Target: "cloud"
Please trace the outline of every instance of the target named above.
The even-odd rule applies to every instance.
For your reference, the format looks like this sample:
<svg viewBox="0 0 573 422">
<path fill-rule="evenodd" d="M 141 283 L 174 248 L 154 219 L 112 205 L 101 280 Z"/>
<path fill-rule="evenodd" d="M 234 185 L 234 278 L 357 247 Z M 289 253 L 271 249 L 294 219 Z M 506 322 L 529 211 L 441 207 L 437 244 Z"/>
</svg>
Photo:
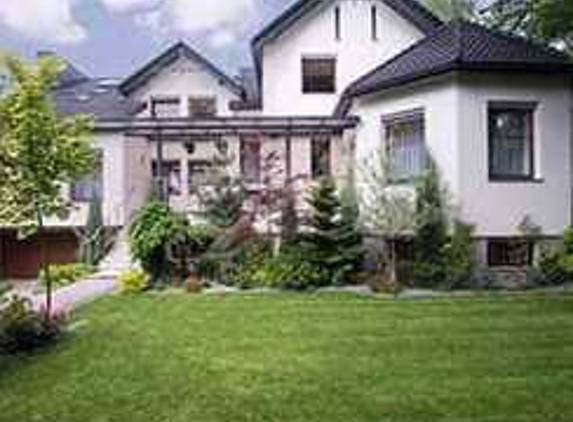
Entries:
<svg viewBox="0 0 573 422">
<path fill-rule="evenodd" d="M 144 10 L 153 7 L 160 5 L 165 0 L 101 0 L 101 1 L 107 9 L 113 12 L 128 12 Z"/>
<path fill-rule="evenodd" d="M 81 42 L 86 36 L 86 29 L 75 20 L 73 13 L 73 0 L 0 0 L 0 24 L 30 39 L 41 40 L 58 43 L 74 43 Z"/>
<path fill-rule="evenodd" d="M 101 0 L 108 9 L 113 12 L 133 12 L 135 22 L 156 32 L 162 34 L 172 33 L 190 35 L 188 34 L 208 33 L 208 38 L 213 45 L 218 47 L 230 44 L 241 34 L 248 25 L 255 14 L 257 0 Z"/>
<path fill-rule="evenodd" d="M 209 38 L 209 42 L 213 47 L 220 48 L 225 47 L 231 44 L 236 40 L 236 35 L 232 32 L 228 31 L 224 30 L 214 31 Z"/>
</svg>

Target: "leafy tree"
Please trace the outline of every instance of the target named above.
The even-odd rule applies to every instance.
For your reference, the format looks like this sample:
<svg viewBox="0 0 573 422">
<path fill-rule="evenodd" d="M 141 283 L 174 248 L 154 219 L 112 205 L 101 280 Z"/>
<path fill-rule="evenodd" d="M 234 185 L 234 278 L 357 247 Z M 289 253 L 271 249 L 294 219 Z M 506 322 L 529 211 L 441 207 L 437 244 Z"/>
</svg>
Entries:
<svg viewBox="0 0 573 422">
<path fill-rule="evenodd" d="M 479 20 L 479 6 L 484 2 L 479 0 L 425 0 L 424 5 L 437 16 L 445 22 L 462 19 L 469 20 Z"/>
<path fill-rule="evenodd" d="M 553 44 L 558 47 L 562 47 L 571 54 L 573 50 L 573 3 L 569 0 L 494 0 L 486 10 L 485 17 L 487 23 L 493 27 L 524 35 L 533 39 Z"/>
<path fill-rule="evenodd" d="M 10 56 L 3 61 L 12 81 L 10 89 L 0 100 L 0 224 L 19 227 L 24 235 L 36 233 L 41 238 L 45 231 L 45 220 L 49 217 L 65 217 L 73 206 L 62 193 L 63 187 L 91 172 L 95 159 L 90 143 L 91 123 L 87 116 L 63 117 L 55 111 L 51 98 L 51 92 L 58 75 L 63 69 L 59 61 L 53 58 L 41 58 L 35 66 L 25 64 L 21 59 Z M 46 313 L 51 314 L 52 298 L 52 283 L 47 281 Z M 43 242 L 41 265 L 50 280 L 45 246 Z"/>
</svg>

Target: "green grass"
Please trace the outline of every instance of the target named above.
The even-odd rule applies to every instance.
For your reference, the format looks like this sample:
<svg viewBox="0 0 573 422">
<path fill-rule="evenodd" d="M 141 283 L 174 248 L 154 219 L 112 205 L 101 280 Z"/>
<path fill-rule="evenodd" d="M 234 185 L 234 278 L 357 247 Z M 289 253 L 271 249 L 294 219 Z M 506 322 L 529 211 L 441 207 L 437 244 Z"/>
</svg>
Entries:
<svg viewBox="0 0 573 422">
<path fill-rule="evenodd" d="M 4 359 L 0 364 L 0 421 L 108 422 L 161 421 L 193 422 L 228 421 L 341 421 L 501 421 L 573 421 L 573 297 L 411 302 L 384 301 L 346 296 L 271 295 L 265 296 L 202 297 L 168 296 L 104 299 L 78 314 L 73 335 L 58 346 L 33 357 Z"/>
</svg>

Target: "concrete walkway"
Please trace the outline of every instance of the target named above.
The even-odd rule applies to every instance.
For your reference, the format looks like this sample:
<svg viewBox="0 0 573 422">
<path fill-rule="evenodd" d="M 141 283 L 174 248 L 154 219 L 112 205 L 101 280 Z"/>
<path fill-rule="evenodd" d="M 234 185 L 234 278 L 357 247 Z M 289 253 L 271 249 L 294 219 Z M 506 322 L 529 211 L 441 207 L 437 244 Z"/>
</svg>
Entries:
<svg viewBox="0 0 573 422">
<path fill-rule="evenodd" d="M 99 276 L 96 274 L 88 279 L 76 283 L 56 290 L 53 295 L 53 310 L 58 311 L 62 310 L 69 311 L 76 309 L 80 306 L 106 295 L 113 293 L 117 287 L 116 277 L 108 276 Z M 32 301 L 32 305 L 34 309 L 39 310 L 45 307 L 45 293 L 37 293 L 29 295 L 24 295 Z"/>
</svg>

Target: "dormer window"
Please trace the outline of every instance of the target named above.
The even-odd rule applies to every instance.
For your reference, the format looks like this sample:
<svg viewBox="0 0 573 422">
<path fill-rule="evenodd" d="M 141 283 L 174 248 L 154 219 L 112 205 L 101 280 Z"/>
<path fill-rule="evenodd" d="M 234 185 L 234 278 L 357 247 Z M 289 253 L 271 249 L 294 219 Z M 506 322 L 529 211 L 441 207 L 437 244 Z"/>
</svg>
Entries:
<svg viewBox="0 0 573 422">
<path fill-rule="evenodd" d="M 151 99 L 151 117 L 156 118 L 175 118 L 180 117 L 181 113 L 180 103 L 180 99 L 177 97 L 155 97 Z"/>
<path fill-rule="evenodd" d="M 188 100 L 188 104 L 189 116 L 194 117 L 211 117 L 217 115 L 217 109 L 216 98 L 212 97 L 190 97 Z"/>
<path fill-rule="evenodd" d="M 336 92 L 336 58 L 321 57 L 323 58 L 302 58 L 302 91 L 306 94 L 321 93 L 328 94 Z"/>
</svg>

